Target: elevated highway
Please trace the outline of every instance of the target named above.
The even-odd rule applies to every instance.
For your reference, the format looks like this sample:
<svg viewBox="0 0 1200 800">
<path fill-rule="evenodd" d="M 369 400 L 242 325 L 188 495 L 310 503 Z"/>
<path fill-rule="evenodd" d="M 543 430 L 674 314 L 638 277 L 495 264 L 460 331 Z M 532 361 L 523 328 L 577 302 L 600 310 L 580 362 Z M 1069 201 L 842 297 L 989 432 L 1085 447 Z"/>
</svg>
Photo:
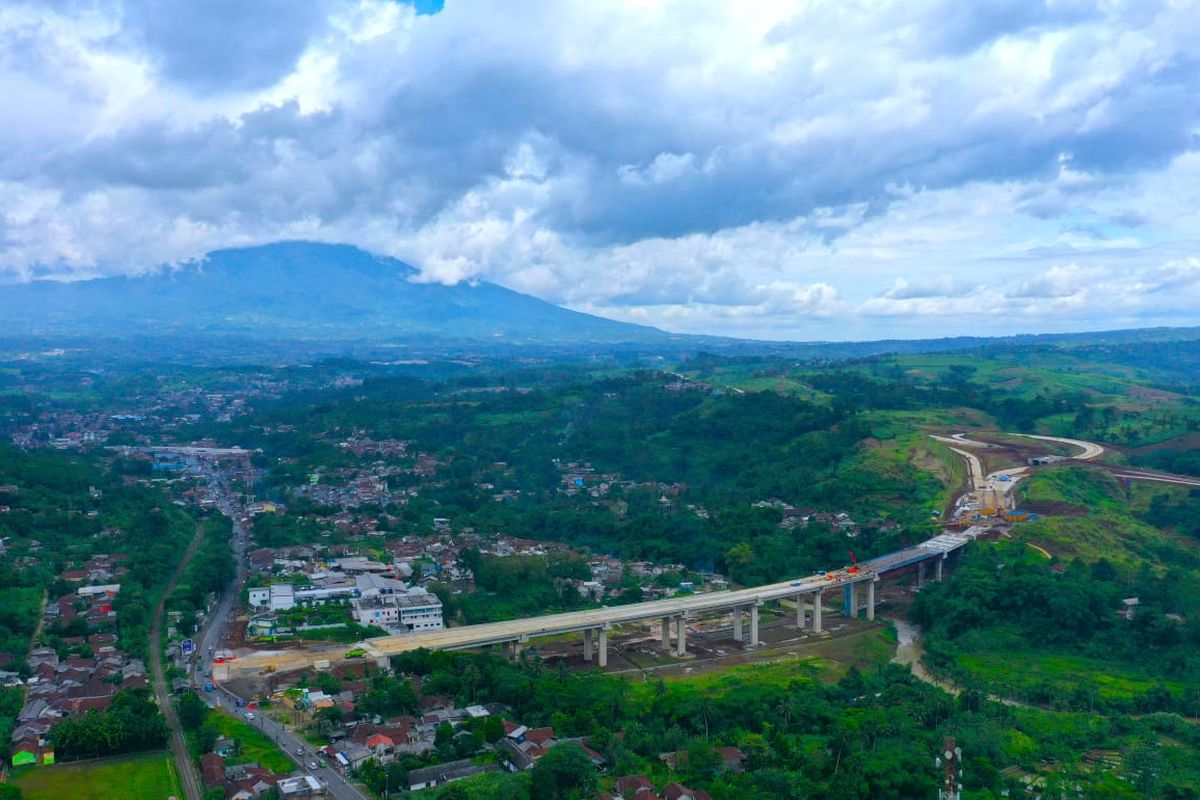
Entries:
<svg viewBox="0 0 1200 800">
<path fill-rule="evenodd" d="M 640 603 L 458 627 L 438 631 L 372 638 L 355 645 L 255 652 L 214 668 L 214 676 L 222 680 L 259 674 L 325 667 L 325 663 L 343 659 L 346 653 L 358 647 L 368 657 L 382 662 L 391 656 L 423 648 L 434 650 L 461 650 L 493 645 L 510 645 L 517 654 L 529 641 L 541 637 L 582 633 L 585 659 L 607 666 L 609 631 L 620 625 L 650 621 L 661 624 L 661 650 L 683 656 L 686 652 L 687 620 L 709 613 L 733 613 L 734 638 L 753 648 L 759 642 L 759 610 L 764 603 L 784 599 L 795 600 L 797 628 L 822 632 L 827 595 L 840 592 L 845 614 L 853 617 L 864 611 L 868 620 L 875 617 L 875 584 L 882 575 L 920 564 L 922 581 L 926 562 L 936 564 L 936 578 L 941 580 L 943 560 L 972 540 L 962 534 L 942 534 L 921 544 L 865 562 L 858 566 L 746 589 L 689 595 Z"/>
</svg>

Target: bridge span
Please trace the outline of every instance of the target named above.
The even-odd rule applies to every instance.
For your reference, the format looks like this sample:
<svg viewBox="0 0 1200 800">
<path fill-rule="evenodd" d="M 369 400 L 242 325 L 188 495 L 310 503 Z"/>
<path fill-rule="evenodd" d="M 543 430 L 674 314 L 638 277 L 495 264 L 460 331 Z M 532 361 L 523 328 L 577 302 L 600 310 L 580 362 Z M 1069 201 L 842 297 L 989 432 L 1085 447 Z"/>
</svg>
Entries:
<svg viewBox="0 0 1200 800">
<path fill-rule="evenodd" d="M 759 644 L 759 609 L 767 602 L 791 598 L 796 604 L 796 628 L 822 632 L 826 598 L 840 592 L 845 615 L 855 616 L 864 611 L 867 619 L 875 619 L 875 585 L 882 575 L 917 566 L 919 584 L 924 582 L 927 564 L 933 563 L 935 581 L 943 578 L 943 562 L 973 538 L 968 534 L 945 533 L 917 545 L 864 562 L 860 566 L 818 573 L 806 577 L 751 588 L 689 595 L 659 600 L 490 623 L 463 626 L 436 631 L 367 639 L 356 646 L 381 664 L 391 656 L 423 648 L 434 650 L 462 650 L 497 644 L 511 646 L 515 654 L 534 638 L 582 633 L 585 659 L 607 667 L 609 632 L 618 625 L 656 620 L 661 626 L 660 650 L 680 656 L 686 653 L 687 621 L 707 613 L 732 613 L 734 638 L 750 648 Z M 327 662 L 340 660 L 356 645 L 309 647 L 295 650 L 259 651 L 215 667 L 213 676 L 219 680 L 265 673 L 325 667 Z"/>
</svg>

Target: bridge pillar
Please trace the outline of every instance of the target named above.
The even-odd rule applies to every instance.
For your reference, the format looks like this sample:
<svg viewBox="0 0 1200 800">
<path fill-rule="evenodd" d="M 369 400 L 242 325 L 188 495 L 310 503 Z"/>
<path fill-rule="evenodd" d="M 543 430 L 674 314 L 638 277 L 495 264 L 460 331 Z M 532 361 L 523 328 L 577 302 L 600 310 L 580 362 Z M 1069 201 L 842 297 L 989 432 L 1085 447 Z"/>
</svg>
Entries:
<svg viewBox="0 0 1200 800">
<path fill-rule="evenodd" d="M 935 581 L 940 583 L 943 579 L 943 565 L 944 555 L 936 559 L 936 564 Z"/>
<path fill-rule="evenodd" d="M 926 564 L 925 560 L 918 563 L 917 578 L 917 589 L 921 588 L 924 586 L 926 578 Z"/>
<path fill-rule="evenodd" d="M 583 659 L 590 662 L 593 658 L 592 629 L 585 629 L 583 632 Z"/>
<path fill-rule="evenodd" d="M 795 599 L 796 605 L 796 627 L 798 631 L 803 631 L 805 627 L 806 617 L 804 594 L 798 594 Z"/>
<path fill-rule="evenodd" d="M 847 583 L 843 589 L 844 599 L 844 605 L 843 612 L 845 617 L 849 619 L 854 619 L 857 617 L 856 592 L 856 584 L 852 583 Z"/>
<path fill-rule="evenodd" d="M 867 619 L 871 621 L 875 620 L 875 579 L 873 578 L 867 582 Z"/>
<path fill-rule="evenodd" d="M 665 615 L 661 620 L 661 649 L 663 653 L 670 653 L 670 626 L 671 618 Z"/>
<path fill-rule="evenodd" d="M 608 645 L 607 626 L 603 626 L 599 628 L 598 639 L 598 663 L 599 667 L 603 668 L 607 667 L 608 659 Z"/>
<path fill-rule="evenodd" d="M 676 617 L 677 625 L 677 631 L 676 654 L 679 658 L 686 654 L 686 623 L 684 615 L 681 614 Z"/>
<path fill-rule="evenodd" d="M 733 609 L 733 639 L 740 642 L 743 640 L 743 613 L 742 608 L 738 607 Z"/>
<path fill-rule="evenodd" d="M 823 598 L 824 590 L 819 590 L 814 593 L 813 608 L 813 633 L 819 633 L 823 632 L 822 624 Z"/>
<path fill-rule="evenodd" d="M 757 602 L 751 607 L 750 620 L 750 638 L 749 647 L 757 647 L 759 644 L 759 605 Z"/>
</svg>

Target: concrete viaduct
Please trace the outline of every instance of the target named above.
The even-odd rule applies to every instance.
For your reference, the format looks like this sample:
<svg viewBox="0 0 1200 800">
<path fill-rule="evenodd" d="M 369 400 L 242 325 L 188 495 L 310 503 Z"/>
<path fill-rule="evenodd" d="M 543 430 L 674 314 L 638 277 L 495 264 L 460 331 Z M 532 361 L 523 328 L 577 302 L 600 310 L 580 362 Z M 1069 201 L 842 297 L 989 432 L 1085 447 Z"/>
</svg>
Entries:
<svg viewBox="0 0 1200 800">
<path fill-rule="evenodd" d="M 383 663 L 391 656 L 422 648 L 434 650 L 460 650 L 492 645 L 510 646 L 516 655 L 534 638 L 582 633 L 584 658 L 603 667 L 607 665 L 609 632 L 615 627 L 627 623 L 655 621 L 661 626 L 660 646 L 663 652 L 683 656 L 687 647 L 687 621 L 707 613 L 732 613 L 734 638 L 750 648 L 759 645 L 759 609 L 767 602 L 789 599 L 795 601 L 797 629 L 822 632 L 824 612 L 833 596 L 840 592 L 844 615 L 855 618 L 864 611 L 867 619 L 875 618 L 875 583 L 884 575 L 917 566 L 918 584 L 926 579 L 927 566 L 933 564 L 933 580 L 942 580 L 945 560 L 973 539 L 969 530 L 964 534 L 944 533 L 918 545 L 866 561 L 857 568 L 845 568 L 793 580 L 746 589 L 679 596 L 668 599 L 453 628 L 438 631 L 372 638 L 358 644 L 365 656 Z M 310 648 L 300 650 L 260 651 L 213 668 L 216 679 L 310 668 L 324 668 L 332 661 L 341 660 L 350 646 Z"/>
</svg>

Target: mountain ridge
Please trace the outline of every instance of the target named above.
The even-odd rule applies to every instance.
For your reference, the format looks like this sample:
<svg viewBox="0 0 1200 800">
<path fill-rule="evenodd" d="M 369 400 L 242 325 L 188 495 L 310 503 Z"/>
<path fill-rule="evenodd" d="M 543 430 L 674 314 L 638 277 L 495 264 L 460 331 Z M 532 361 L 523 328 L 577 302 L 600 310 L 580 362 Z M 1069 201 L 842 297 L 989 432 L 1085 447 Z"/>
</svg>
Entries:
<svg viewBox="0 0 1200 800">
<path fill-rule="evenodd" d="M 71 282 L 41 280 L 6 286 L 0 297 L 3 334 L 53 337 L 76 334 L 117 335 L 223 334 L 263 338 L 325 338 L 367 340 L 425 337 L 514 342 L 663 342 L 672 336 L 660 330 L 578 312 L 484 281 L 448 285 L 412 281 L 419 271 L 409 264 L 348 245 L 290 241 L 250 247 L 215 250 L 197 261 L 136 276 L 105 277 Z"/>
</svg>

